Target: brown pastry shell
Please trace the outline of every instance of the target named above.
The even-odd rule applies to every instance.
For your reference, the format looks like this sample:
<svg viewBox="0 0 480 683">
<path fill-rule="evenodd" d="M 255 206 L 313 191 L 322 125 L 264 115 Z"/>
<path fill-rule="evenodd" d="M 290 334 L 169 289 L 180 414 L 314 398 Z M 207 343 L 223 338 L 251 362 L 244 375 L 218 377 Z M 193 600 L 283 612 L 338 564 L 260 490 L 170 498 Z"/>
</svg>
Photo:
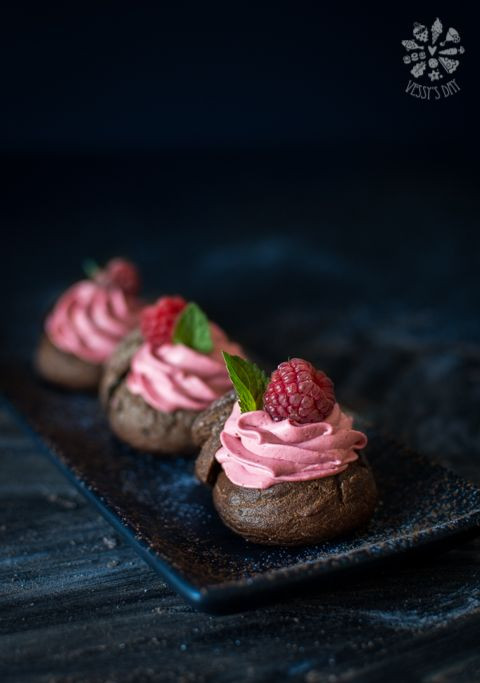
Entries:
<svg viewBox="0 0 480 683">
<path fill-rule="evenodd" d="M 252 489 L 239 486 L 231 482 L 215 459 L 215 455 L 220 447 L 220 434 L 224 424 L 232 409 L 236 396 L 231 392 L 212 404 L 208 410 L 198 416 L 193 424 L 196 443 L 203 445 L 195 464 L 195 472 L 200 481 L 213 487 L 213 503 L 222 520 L 231 530 L 252 542 L 270 545 L 297 545 L 322 542 L 348 533 L 366 524 L 373 514 L 377 500 L 377 491 L 374 478 L 366 459 L 362 456 L 337 475 L 301 482 L 283 482 L 266 489 Z"/>
<path fill-rule="evenodd" d="M 179 410 L 169 413 L 156 410 L 141 397 L 130 392 L 126 384 L 126 380 L 130 367 L 132 357 L 144 341 L 138 328 L 127 335 L 114 352 L 105 366 L 100 385 L 100 399 L 108 418 L 110 426 L 116 436 L 136 449 L 157 454 L 191 454 L 196 450 L 192 438 L 192 423 L 198 415 L 198 411 Z"/>
<path fill-rule="evenodd" d="M 36 370 L 41 377 L 46 380 L 67 389 L 76 390 L 95 391 L 98 387 L 102 373 L 102 366 L 98 364 L 92 364 L 81 359 L 56 347 L 50 340 L 47 335 L 43 334 L 36 350 L 34 363 Z"/>
</svg>

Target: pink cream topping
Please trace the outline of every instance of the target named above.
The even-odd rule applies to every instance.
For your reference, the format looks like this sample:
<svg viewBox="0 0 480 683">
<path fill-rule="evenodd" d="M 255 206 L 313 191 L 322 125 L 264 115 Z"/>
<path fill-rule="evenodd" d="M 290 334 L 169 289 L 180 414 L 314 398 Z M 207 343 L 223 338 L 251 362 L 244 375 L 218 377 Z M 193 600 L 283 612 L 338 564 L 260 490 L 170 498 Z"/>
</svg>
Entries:
<svg viewBox="0 0 480 683">
<path fill-rule="evenodd" d="M 368 439 L 363 433 L 352 429 L 353 419 L 341 411 L 337 402 L 330 415 L 322 422 L 300 424 L 287 419 L 275 421 L 263 410 L 241 413 L 237 402 L 225 424 L 220 438 L 222 444 L 216 455 L 216 459 L 222 466 L 226 475 L 234 484 L 247 488 L 265 489 L 285 481 L 303 481 L 335 475 L 346 469 L 348 464 L 358 459 L 357 450 L 364 448 Z"/>
<path fill-rule="evenodd" d="M 60 298 L 45 323 L 45 332 L 53 344 L 58 348 L 90 363 L 101 364 L 109 358 L 119 341 L 138 324 L 138 316 L 140 309 L 139 299 L 127 295 L 118 287 L 105 287 L 92 280 L 83 280 L 70 287 Z"/>
<path fill-rule="evenodd" d="M 146 342 L 139 348 L 132 359 L 130 372 L 127 378 L 127 386 L 131 393 L 140 395 L 149 405 L 160 411 L 169 413 L 179 409 L 201 411 L 231 388 L 231 383 L 220 351 L 243 356 L 243 351 L 238 345 L 228 339 L 224 332 L 213 323 L 210 326 L 214 348 L 211 353 L 205 354 L 181 344 L 166 343 L 156 347 Z"/>
</svg>

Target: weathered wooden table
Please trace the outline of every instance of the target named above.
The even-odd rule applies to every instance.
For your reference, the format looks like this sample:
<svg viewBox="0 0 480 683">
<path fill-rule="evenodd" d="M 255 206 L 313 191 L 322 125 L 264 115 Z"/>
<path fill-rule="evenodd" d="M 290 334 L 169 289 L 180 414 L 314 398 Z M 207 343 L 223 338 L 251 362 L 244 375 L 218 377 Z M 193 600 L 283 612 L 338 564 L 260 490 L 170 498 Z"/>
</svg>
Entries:
<svg viewBox="0 0 480 683">
<path fill-rule="evenodd" d="M 162 582 L 37 451 L 30 438 L 22 434 L 7 415 L 1 411 L 0 509 L 0 669 L 2 681 L 176 681 L 298 680 L 313 683 L 321 681 L 400 681 L 421 679 L 434 683 L 478 680 L 480 669 L 480 543 L 471 543 L 441 557 L 383 575 L 380 571 L 356 585 L 348 584 L 332 592 L 313 591 L 311 595 L 247 613 L 218 617 L 197 613 Z"/>
</svg>

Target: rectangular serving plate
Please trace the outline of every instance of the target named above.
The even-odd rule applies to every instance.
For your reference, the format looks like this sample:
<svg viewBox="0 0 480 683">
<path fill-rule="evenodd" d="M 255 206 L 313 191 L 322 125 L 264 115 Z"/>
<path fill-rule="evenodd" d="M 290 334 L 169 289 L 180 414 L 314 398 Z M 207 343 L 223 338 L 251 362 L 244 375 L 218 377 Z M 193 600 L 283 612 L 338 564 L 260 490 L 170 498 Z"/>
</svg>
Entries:
<svg viewBox="0 0 480 683">
<path fill-rule="evenodd" d="M 194 480 L 192 460 L 175 456 L 162 458 L 136 452 L 121 444 L 111 433 L 95 396 L 67 393 L 39 381 L 26 362 L 11 362 L 0 368 L 3 392 L 17 416 L 36 436 L 43 451 L 149 564 L 193 606 L 212 613 L 229 612 L 255 606 L 273 595 L 312 581 L 320 582 L 346 571 L 358 570 L 412 551 L 459 540 L 480 530 L 480 490 L 454 474 L 369 429 L 366 453 L 374 472 L 380 495 L 380 502 L 368 528 L 339 540 L 300 548 L 269 547 L 248 543 L 228 530 L 220 521 L 212 505 L 210 491 Z"/>
</svg>

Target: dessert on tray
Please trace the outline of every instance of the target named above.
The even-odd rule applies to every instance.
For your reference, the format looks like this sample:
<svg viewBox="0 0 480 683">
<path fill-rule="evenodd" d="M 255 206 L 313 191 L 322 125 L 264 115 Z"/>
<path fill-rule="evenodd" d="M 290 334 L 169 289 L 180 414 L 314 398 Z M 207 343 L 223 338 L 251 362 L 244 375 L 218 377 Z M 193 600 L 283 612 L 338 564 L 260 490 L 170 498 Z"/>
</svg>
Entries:
<svg viewBox="0 0 480 683">
<path fill-rule="evenodd" d="M 231 388 L 231 382 L 222 357 L 222 350 L 236 354 L 243 354 L 239 345 L 229 340 L 225 333 L 214 323 L 209 321 L 201 309 L 193 302 L 188 303 L 180 296 L 165 296 L 142 311 L 139 328 L 125 338 L 106 365 L 100 388 L 100 396 L 113 432 L 122 440 L 139 450 L 168 454 L 187 454 L 194 451 L 191 429 L 194 419 L 214 401 Z"/>
<path fill-rule="evenodd" d="M 224 358 L 235 390 L 224 395 L 198 416 L 192 426 L 192 437 L 201 450 L 195 465 L 196 476 L 203 482 L 213 487 L 213 500 L 220 517 L 228 527 L 248 540 L 269 545 L 297 545 L 324 541 L 351 531 L 365 524 L 373 514 L 377 498 L 375 482 L 366 460 L 358 452 L 367 445 L 367 436 L 353 428 L 353 418 L 344 412 L 336 401 L 333 384 L 329 378 L 307 361 L 295 358 L 280 364 L 269 379 L 256 365 L 226 352 Z"/>
<path fill-rule="evenodd" d="M 103 270 L 94 264 L 89 267 L 90 278 L 82 280 L 73 285 L 59 298 L 46 319 L 43 333 L 36 351 L 35 364 L 37 371 L 44 379 L 70 389 L 93 390 L 97 388 L 101 376 L 103 363 L 108 359 L 120 340 L 137 325 L 141 304 L 137 296 L 140 288 L 140 278 L 136 268 L 131 262 L 117 258 L 109 261 Z"/>
</svg>

